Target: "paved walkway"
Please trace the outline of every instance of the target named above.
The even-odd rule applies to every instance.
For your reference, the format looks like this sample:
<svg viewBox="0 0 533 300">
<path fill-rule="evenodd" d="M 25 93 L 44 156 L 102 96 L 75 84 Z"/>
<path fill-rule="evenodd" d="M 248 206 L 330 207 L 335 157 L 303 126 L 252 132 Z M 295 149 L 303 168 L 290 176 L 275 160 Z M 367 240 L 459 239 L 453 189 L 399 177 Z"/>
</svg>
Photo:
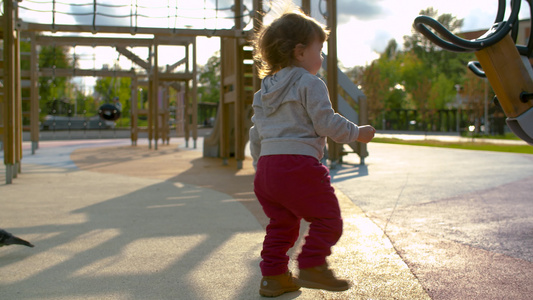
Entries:
<svg viewBox="0 0 533 300">
<path fill-rule="evenodd" d="M 172 139 L 170 145 L 160 145 L 156 152 L 141 141 L 133 148 L 127 139 L 113 140 L 51 141 L 41 142 L 36 154 L 32 156 L 26 143 L 21 175 L 5 186 L 4 171 L 0 166 L 0 197 L 2 204 L 0 227 L 32 242 L 36 248 L 13 246 L 0 248 L 0 299 L 259 299 L 259 254 L 267 221 L 252 192 L 253 172 L 250 160 L 246 160 L 243 169 L 237 171 L 234 160 L 226 167 L 220 159 L 202 158 L 201 149 L 185 148 L 183 139 Z M 349 291 L 336 293 L 305 289 L 282 296 L 277 299 L 527 299 L 533 292 L 531 281 L 533 274 L 531 235 L 533 212 L 531 201 L 533 173 L 533 156 L 380 144 L 370 144 L 366 166 L 344 164 L 332 172 L 345 222 L 343 237 L 333 250 L 330 263 L 339 275 L 349 278 L 355 285 Z M 491 198 L 492 193 L 504 202 L 512 192 L 514 198 L 502 217 L 501 203 Z M 493 218 L 483 229 L 485 222 L 478 218 Z M 509 240 L 492 236 L 498 232 Z M 501 243 L 512 243 L 512 247 L 503 247 Z"/>
</svg>

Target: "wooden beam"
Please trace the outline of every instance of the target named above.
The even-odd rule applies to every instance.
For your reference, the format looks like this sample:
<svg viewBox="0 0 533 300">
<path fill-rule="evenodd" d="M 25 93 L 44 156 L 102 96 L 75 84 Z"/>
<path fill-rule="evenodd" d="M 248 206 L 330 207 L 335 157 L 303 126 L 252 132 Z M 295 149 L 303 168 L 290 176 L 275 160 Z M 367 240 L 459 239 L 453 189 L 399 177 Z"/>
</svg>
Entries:
<svg viewBox="0 0 533 300">
<path fill-rule="evenodd" d="M 194 79 L 194 70 L 193 73 L 159 73 L 158 76 L 159 81 L 186 81 Z"/>
<path fill-rule="evenodd" d="M 123 38 L 117 37 L 113 38 L 93 37 L 71 36 L 41 35 L 32 38 L 32 42 L 42 45 L 82 46 L 103 46 L 124 47 L 128 46 L 135 47 L 147 47 L 151 46 L 154 42 L 152 38 Z"/>
<path fill-rule="evenodd" d="M 169 46 L 167 45 L 182 46 L 188 46 L 194 43 L 196 38 L 196 36 L 189 36 L 173 35 L 169 36 L 163 35 L 155 35 L 154 38 L 155 43 L 159 45 L 164 45 Z"/>
<path fill-rule="evenodd" d="M 185 64 L 187 61 L 187 57 L 184 58 L 171 65 L 167 65 L 166 72 L 169 72 L 175 69 L 181 65 Z"/>
<path fill-rule="evenodd" d="M 148 74 L 137 73 L 131 70 L 127 71 L 119 70 L 105 70 L 83 69 L 65 69 L 41 68 L 38 72 L 38 76 L 46 76 L 69 77 L 73 77 L 78 76 L 85 77 L 83 76 L 92 77 L 146 77 Z M 30 71 L 21 72 L 23 76 Z"/>
<path fill-rule="evenodd" d="M 116 47 L 120 46 L 124 47 L 128 46 L 133 47 L 148 47 L 156 43 L 168 46 L 186 46 L 193 43 L 194 37 L 188 36 L 161 36 L 137 38 L 124 36 L 125 37 L 101 37 L 79 36 L 69 36 L 47 35 L 40 35 L 35 37 L 34 41 L 40 45 L 62 45 L 93 46 L 109 46 Z"/>
<path fill-rule="evenodd" d="M 108 26 L 98 26 L 94 27 L 91 25 L 70 25 L 54 24 L 53 28 L 51 24 L 42 24 L 19 21 L 17 24 L 17 28 L 26 31 L 53 32 L 80 32 L 103 33 L 119 33 L 135 35 L 136 34 L 151 34 L 161 36 L 177 37 L 180 36 L 188 36 L 193 37 L 200 36 L 213 37 L 211 36 L 226 37 L 246 37 L 249 33 L 242 29 L 185 29 L 142 27 Z"/>
<path fill-rule="evenodd" d="M 130 70 L 106 70 L 84 69 L 63 69 L 43 68 L 36 72 L 38 76 L 46 76 L 69 77 L 74 77 L 78 76 L 83 77 L 136 77 L 140 79 L 150 76 L 146 73 L 140 73 Z M 193 79 L 193 73 L 159 73 L 159 81 L 187 81 Z M 30 77 L 32 72 L 28 70 L 21 70 L 21 77 Z M 143 81 L 139 81 L 139 86 L 146 86 L 149 84 Z M 4 70 L 0 70 L 0 76 L 4 76 Z"/>
<path fill-rule="evenodd" d="M 148 71 L 151 69 L 151 64 L 147 61 L 142 59 L 132 52 L 127 49 L 123 46 L 117 46 L 116 48 L 117 52 L 118 52 L 126 57 L 139 66 Z"/>
</svg>

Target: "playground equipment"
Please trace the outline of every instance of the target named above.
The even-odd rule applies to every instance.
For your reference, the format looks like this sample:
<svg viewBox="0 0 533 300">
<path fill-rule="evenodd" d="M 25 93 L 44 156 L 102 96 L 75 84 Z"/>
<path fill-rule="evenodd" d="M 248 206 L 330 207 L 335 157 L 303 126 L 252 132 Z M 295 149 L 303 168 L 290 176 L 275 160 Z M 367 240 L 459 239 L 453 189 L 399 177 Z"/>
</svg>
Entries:
<svg viewBox="0 0 533 300">
<path fill-rule="evenodd" d="M 110 104 L 105 104 L 101 106 L 100 107 L 98 112 L 101 119 L 107 120 L 114 121 L 120 118 L 121 112 L 114 105 Z"/>
<path fill-rule="evenodd" d="M 245 154 L 245 147 L 248 140 L 249 129 L 252 125 L 251 120 L 254 111 L 251 106 L 254 94 L 260 87 L 260 81 L 256 75 L 255 67 L 252 63 L 252 48 L 246 39 L 235 39 L 223 38 L 221 42 L 221 98 L 214 129 L 211 134 L 204 139 L 203 151 L 205 157 L 221 157 L 226 164 L 229 157 L 234 157 L 237 161 L 237 167 L 241 169 Z M 336 14 L 330 13 L 325 17 L 330 34 L 328 41 L 328 56 L 324 59 L 323 68 L 327 73 L 327 83 L 333 108 L 350 120 L 356 123 L 364 124 L 368 122 L 367 114 L 366 97 L 356 86 L 337 66 L 336 29 Z M 368 156 L 366 144 L 355 142 L 347 146 L 328 140 L 327 155 L 332 167 L 342 162 L 343 156 L 349 153 L 357 153 L 364 165 L 364 158 Z M 309 0 L 304 0 L 301 7 L 305 14 L 310 14 L 311 4 Z M 262 21 L 262 13 L 254 15 L 254 28 L 258 28 Z M 327 12 L 336 11 L 336 1 L 327 1 Z M 254 11 L 262 12 L 262 1 L 254 1 Z M 342 97 L 337 90 L 343 91 L 346 98 Z M 359 113 L 355 111 L 354 107 L 358 107 Z M 328 69 L 328 65 L 334 66 Z"/>
<path fill-rule="evenodd" d="M 168 88 L 174 88 L 180 93 L 185 92 L 183 104 L 187 106 L 179 109 L 188 116 L 178 118 L 186 124 L 178 126 L 187 139 L 192 135 L 195 141 L 197 137 L 196 102 L 196 35 L 211 36 L 214 31 L 171 27 L 167 28 L 153 27 L 138 27 L 142 18 L 147 19 L 152 18 L 152 14 L 144 15 L 139 12 L 138 8 L 154 9 L 154 5 L 141 5 L 141 1 L 109 4 L 95 2 L 74 4 L 62 3 L 64 11 L 60 11 L 55 5 L 55 1 L 39 1 L 38 5 L 48 7 L 49 11 L 35 8 L 33 1 L 18 1 L 8 0 L 3 2 L 2 28 L 1 32 L 4 40 L 3 57 L 1 66 L 4 78 L 0 109 L 2 116 L 0 120 L 0 138 L 4 152 L 4 163 L 6 167 L 6 183 L 11 183 L 21 170 L 22 148 L 22 117 L 29 115 L 32 149 L 32 154 L 38 149 L 39 135 L 39 101 L 38 84 L 40 76 L 72 77 L 77 76 L 104 77 L 131 77 L 131 137 L 132 145 L 136 145 L 139 131 L 148 131 L 149 147 L 157 149 L 159 139 L 169 142 L 169 121 Z M 105 68 L 81 69 L 74 65 L 70 68 L 49 68 L 39 67 L 38 59 L 39 47 L 47 45 L 75 47 L 112 47 L 121 55 L 130 60 L 137 67 L 130 70 L 109 70 Z M 158 56 L 160 47 L 184 47 L 184 58 L 177 56 L 177 62 L 165 68 L 159 64 Z M 92 24 L 82 24 L 56 23 L 56 17 L 73 13 L 73 9 L 82 9 L 85 13 L 90 7 L 91 13 L 73 14 L 76 16 L 92 16 Z M 31 23 L 19 17 L 19 10 L 31 11 L 38 14 L 49 13 L 52 17 L 52 23 Z M 30 70 L 21 70 L 21 59 L 20 42 L 23 38 L 31 43 L 31 52 L 24 54 L 30 58 Z M 30 112 L 22 112 L 22 104 L 21 89 L 25 87 L 20 78 L 28 78 L 30 93 Z M 242 30 L 226 29 L 216 29 L 217 36 L 239 37 L 243 34 Z M 138 108 L 138 87 L 144 87 L 149 92 L 145 107 Z M 102 106 L 101 114 L 104 119 L 115 119 L 118 111 Z M 144 114 L 148 121 L 148 128 L 139 128 L 137 119 Z M 148 54 L 148 59 L 142 58 L 132 50 L 144 48 Z M 115 26 L 115 21 L 124 18 L 129 20 L 130 26 Z M 107 10 L 115 13 L 122 9 L 131 13 L 125 15 L 114 15 L 103 11 Z M 98 18 L 113 18 L 108 24 L 98 24 Z M 101 37 L 98 33 L 120 35 L 117 37 Z M 185 19 L 175 13 L 172 17 L 175 21 Z M 93 36 L 79 35 L 92 32 Z M 137 38 L 128 36 L 143 35 Z M 61 35 L 54 34 L 61 31 Z"/>
<path fill-rule="evenodd" d="M 487 78 L 496 95 L 495 102 L 501 106 L 507 118 L 507 123 L 509 127 L 517 136 L 533 146 L 533 70 L 530 59 L 533 49 L 533 30 L 529 34 L 529 40 L 527 46 L 521 45 L 515 45 L 519 27 L 518 16 L 520 10 L 521 0 L 510 0 L 511 12 L 507 21 L 503 20 L 507 3 L 503 0 L 499 0 L 498 10 L 494 25 L 482 36 L 474 40 L 466 40 L 455 35 L 435 20 L 427 16 L 419 16 L 414 21 L 414 27 L 431 41 L 445 50 L 457 52 L 474 52 L 480 62 L 470 62 L 467 67 L 478 76 Z M 530 14 L 533 15 L 532 0 L 527 0 L 530 8 Z M 427 27 L 429 26 L 442 36 L 441 38 Z"/>
<path fill-rule="evenodd" d="M 131 77 L 131 145 L 136 145 L 139 131 L 148 132 L 149 147 L 157 150 L 159 139 L 169 142 L 169 88 L 175 89 L 178 95 L 176 109 L 176 129 L 185 139 L 187 148 L 191 137 L 195 148 L 197 143 L 198 107 L 197 99 L 196 36 L 220 37 L 221 63 L 221 95 L 215 127 L 212 134 L 204 139 L 204 155 L 222 158 L 225 164 L 230 157 L 236 158 L 238 168 L 242 167 L 252 111 L 251 104 L 253 93 L 259 89 L 259 81 L 255 72 L 248 38 L 254 29 L 248 30 L 246 21 L 254 20 L 254 28 L 258 28 L 262 16 L 263 4 L 262 0 L 247 0 L 254 6 L 251 10 L 244 5 L 245 0 L 234 0 L 234 5 L 228 8 L 212 7 L 216 23 L 234 20 L 229 29 L 211 28 L 195 29 L 186 23 L 188 16 L 182 14 L 176 1 L 174 8 L 165 2 L 164 16 L 154 16 L 150 13 L 142 14 L 141 9 L 153 10 L 161 3 L 147 0 L 145 5 L 139 5 L 145 0 L 129 1 L 116 1 L 111 4 L 99 3 L 95 1 L 73 5 L 84 11 L 72 18 L 89 19 L 88 23 L 73 24 L 56 22 L 60 15 L 67 15 L 73 11 L 72 7 L 61 13 L 53 1 L 3 0 L 4 14 L 1 18 L 4 43 L 2 68 L 4 80 L 1 108 L 0 137 L 4 150 L 4 163 L 6 167 L 6 183 L 11 183 L 21 170 L 22 150 L 22 120 L 21 77 L 27 78 L 30 94 L 30 127 L 32 147 L 32 154 L 38 149 L 39 137 L 39 97 L 37 84 L 40 76 L 50 76 Z M 63 69 L 38 67 L 38 48 L 44 45 L 97 47 L 112 47 L 121 56 L 130 60 L 137 67 L 130 70 L 82 69 L 75 66 Z M 331 66 L 337 66 L 336 31 L 336 13 L 331 13 L 326 17 L 330 31 L 327 63 Z M 338 68 L 330 67 L 327 71 L 327 82 L 333 107 L 343 113 L 344 109 L 338 103 Z M 165 46 L 184 47 L 184 57 L 165 67 L 160 65 L 160 48 Z M 51 14 L 51 23 L 32 23 L 19 17 L 20 9 Z M 21 70 L 20 57 L 20 39 L 27 39 L 31 42 L 30 70 Z M 347 152 L 343 146 L 328 140 L 328 154 L 332 164 L 339 163 Z M 365 122 L 364 96 L 350 96 L 356 103 L 347 106 L 359 106 L 359 115 L 353 114 L 351 120 L 358 123 Z M 161 19 L 168 21 L 168 28 L 143 26 L 140 19 L 158 18 L 157 24 L 165 23 Z M 139 107 L 138 91 L 141 86 L 148 91 L 147 107 Z M 363 160 L 368 154 L 364 145 L 351 145 Z M 134 53 L 133 48 L 145 48 L 149 54 L 146 59 Z M 311 7 L 311 0 L 302 0 L 302 10 L 309 15 Z M 115 119 L 114 110 L 102 109 L 103 118 Z M 140 128 L 137 121 L 141 117 L 147 117 L 148 128 Z M 330 0 L 327 4 L 327 11 L 336 12 L 336 1 Z M 201 9 L 206 10 L 207 1 L 188 1 L 187 5 L 205 5 Z M 49 11 L 33 9 L 35 3 L 49 6 Z M 107 24 L 98 24 L 100 18 L 113 19 Z M 120 35 L 120 37 L 101 37 L 99 33 Z M 202 19 L 190 12 L 192 22 Z M 121 10 L 128 11 L 123 15 L 111 14 Z M 203 21 L 207 21 L 210 14 L 205 13 Z M 60 7 L 71 5 L 63 2 Z M 79 35 L 89 32 L 93 35 Z"/>
</svg>

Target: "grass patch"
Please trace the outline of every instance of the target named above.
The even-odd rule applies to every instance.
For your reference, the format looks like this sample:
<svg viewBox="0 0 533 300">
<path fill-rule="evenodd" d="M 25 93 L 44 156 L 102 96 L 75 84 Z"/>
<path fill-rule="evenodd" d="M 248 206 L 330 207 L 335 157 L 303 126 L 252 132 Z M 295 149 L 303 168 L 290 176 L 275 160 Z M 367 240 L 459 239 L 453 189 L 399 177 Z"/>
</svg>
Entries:
<svg viewBox="0 0 533 300">
<path fill-rule="evenodd" d="M 471 138 L 475 138 L 494 139 L 515 140 L 521 140 L 514 133 L 510 132 L 508 132 L 503 135 L 488 135 L 482 134 L 480 133 L 476 134 L 469 132 L 462 132 L 461 135 L 462 137 Z"/>
<path fill-rule="evenodd" d="M 533 154 L 533 146 L 527 145 L 511 145 L 497 144 L 477 142 L 447 142 L 432 140 L 404 140 L 393 138 L 374 138 L 371 142 L 382 143 L 386 143 L 403 145 L 424 146 L 433 147 L 450 148 L 468 150 L 488 151 L 505 152 L 518 153 L 529 154 Z"/>
</svg>

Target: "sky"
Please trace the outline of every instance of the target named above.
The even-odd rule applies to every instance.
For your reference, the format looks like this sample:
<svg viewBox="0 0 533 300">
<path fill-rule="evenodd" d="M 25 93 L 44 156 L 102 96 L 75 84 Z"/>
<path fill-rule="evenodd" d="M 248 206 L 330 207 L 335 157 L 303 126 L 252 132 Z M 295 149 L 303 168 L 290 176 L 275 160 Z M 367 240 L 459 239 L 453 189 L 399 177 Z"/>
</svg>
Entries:
<svg viewBox="0 0 533 300">
<path fill-rule="evenodd" d="M 464 19 L 463 31 L 487 29 L 493 24 L 497 9 L 498 0 L 337 0 L 338 21 L 337 36 L 338 57 L 342 67 L 347 68 L 367 65 L 379 56 L 391 39 L 395 39 L 400 48 L 403 44 L 403 36 L 412 34 L 412 23 L 421 10 L 432 7 L 440 14 L 449 13 L 460 19 Z M 223 18 L 232 14 L 228 8 L 233 4 L 233 0 L 180 1 L 176 0 L 99 0 L 98 3 L 110 3 L 110 7 L 99 8 L 101 13 L 127 16 L 134 7 L 130 5 L 135 2 L 140 7 L 138 13 L 152 18 L 139 18 L 135 20 L 128 17 L 122 18 L 108 18 L 99 15 L 99 20 L 102 24 L 111 22 L 116 25 L 130 26 L 134 21 L 139 26 L 190 28 L 230 28 L 234 22 L 229 18 Z M 92 11 L 92 6 L 84 6 L 89 0 L 62 0 L 76 5 L 69 8 L 78 14 L 72 15 L 56 14 L 56 22 L 90 24 L 93 16 L 82 13 Z M 51 22 L 50 14 L 46 15 L 35 11 L 50 9 L 45 0 L 23 0 L 20 7 L 31 7 L 33 11 L 21 9 L 21 17 L 29 22 Z M 220 46 L 218 38 L 198 37 L 198 64 L 204 65 Z M 325 24 L 321 11 L 325 11 L 326 0 L 311 0 L 311 15 Z M 117 58 L 122 59 L 110 48 L 106 54 L 98 54 L 98 64 L 103 64 L 105 58 L 111 66 Z M 180 53 L 175 51 L 173 55 L 161 55 L 160 65 L 171 64 L 183 57 L 175 58 Z M 521 19 L 529 19 L 529 7 L 526 1 L 522 0 Z M 244 0 L 245 5 L 251 9 L 252 0 Z M 56 3 L 56 11 L 68 8 Z M 90 66 L 96 65 L 92 58 L 88 58 Z M 81 56 L 84 50 L 80 49 L 76 53 Z M 295 4 L 300 5 L 301 0 L 295 0 Z M 224 10 L 215 11 L 216 6 Z M 266 5 L 270 0 L 264 0 Z M 511 9 L 507 8 L 507 15 Z"/>
<path fill-rule="evenodd" d="M 341 63 L 344 67 L 363 66 L 367 65 L 379 56 L 391 39 L 395 39 L 398 45 L 403 46 L 403 37 L 412 34 L 412 23 L 422 10 L 432 7 L 437 10 L 439 14 L 449 13 L 460 19 L 464 19 L 463 31 L 469 31 L 489 28 L 493 24 L 497 11 L 497 0 L 441 0 L 437 1 L 423 0 L 380 0 L 374 1 L 357 0 L 353 1 L 338 1 L 338 27 L 337 36 L 338 56 Z"/>
</svg>

